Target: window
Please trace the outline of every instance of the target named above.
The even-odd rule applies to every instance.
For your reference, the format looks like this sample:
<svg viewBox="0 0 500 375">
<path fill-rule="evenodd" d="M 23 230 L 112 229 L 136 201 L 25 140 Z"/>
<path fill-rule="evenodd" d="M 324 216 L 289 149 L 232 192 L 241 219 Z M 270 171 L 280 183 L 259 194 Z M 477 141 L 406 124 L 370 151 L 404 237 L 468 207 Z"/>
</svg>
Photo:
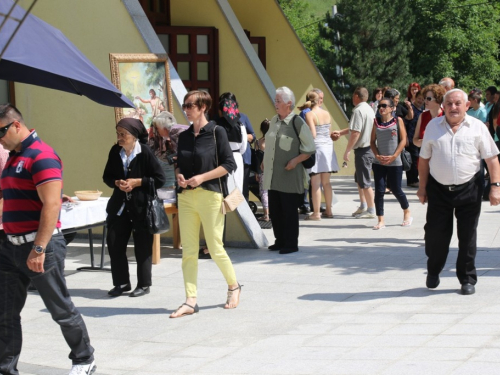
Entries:
<svg viewBox="0 0 500 375">
<path fill-rule="evenodd" d="M 244 30 L 244 31 L 253 47 L 259 58 L 264 67 L 265 69 L 266 67 L 266 41 L 265 37 L 253 37 L 251 36 L 249 31 L 248 30 Z"/>
<path fill-rule="evenodd" d="M 218 42 L 218 29 L 211 27 L 182 27 L 164 26 L 155 28 L 156 32 L 177 72 L 182 80 L 187 90 L 203 90 L 209 92 L 215 104 L 218 100 L 219 92 Z M 213 105 L 209 113 L 212 119 L 217 112 L 217 106 Z"/>
<path fill-rule="evenodd" d="M 153 26 L 166 25 L 170 25 L 171 20 L 170 17 L 170 0 L 138 0 L 141 5 L 149 20 Z"/>
<path fill-rule="evenodd" d="M 218 43 L 218 30 L 213 27 L 191 27 L 171 26 L 170 9 L 170 0 L 139 0 L 140 3 L 166 51 L 169 58 L 183 82 L 187 90 L 203 90 L 209 92 L 216 104 L 219 94 L 219 69 L 218 58 L 219 54 Z M 217 106 L 213 106 L 209 113 L 212 119 L 217 112 Z"/>
</svg>

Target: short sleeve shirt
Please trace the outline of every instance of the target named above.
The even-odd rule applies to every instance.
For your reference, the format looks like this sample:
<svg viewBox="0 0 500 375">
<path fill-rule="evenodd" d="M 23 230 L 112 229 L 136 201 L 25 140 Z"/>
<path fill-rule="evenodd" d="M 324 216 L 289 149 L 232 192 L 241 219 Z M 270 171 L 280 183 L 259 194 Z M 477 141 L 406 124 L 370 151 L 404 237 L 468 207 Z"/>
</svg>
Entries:
<svg viewBox="0 0 500 375">
<path fill-rule="evenodd" d="M 369 147 L 370 146 L 371 134 L 375 116 L 374 112 L 370 105 L 365 102 L 361 102 L 353 110 L 351 118 L 349 122 L 349 131 L 356 131 L 360 133 L 360 137 L 354 146 L 353 149 Z"/>
<path fill-rule="evenodd" d="M 435 118 L 429 122 L 425 131 L 420 154 L 420 158 L 429 159 L 430 174 L 436 181 L 444 185 L 459 185 L 468 182 L 480 169 L 481 159 L 487 159 L 499 154 L 499 150 L 489 132 L 488 128 L 480 121 L 466 114 L 465 119 L 454 134 L 448 123 L 445 116 Z"/>
<path fill-rule="evenodd" d="M 266 148 L 264 155 L 264 190 L 274 190 L 286 193 L 303 193 L 304 189 L 304 184 L 307 179 L 306 171 L 301 163 L 288 172 L 285 168 L 288 162 L 300 154 L 313 154 L 315 151 L 314 139 L 310 130 L 306 123 L 292 112 L 285 118 L 281 121 L 277 115 L 271 119 L 269 129 L 265 136 Z M 299 136 L 298 139 L 293 126 L 294 122 Z"/>
<path fill-rule="evenodd" d="M 40 140 L 36 131 L 32 130 L 29 136 L 22 141 L 21 152 L 11 151 L 1 177 L 1 182 L 4 200 L 3 214 L 4 233 L 16 235 L 30 233 L 38 230 L 41 212 L 43 205 L 37 192 L 36 188 L 46 183 L 57 181 L 61 181 L 61 195 L 62 193 L 62 161 L 52 148 Z M 56 227 L 60 228 L 61 224 L 58 220 Z"/>
</svg>

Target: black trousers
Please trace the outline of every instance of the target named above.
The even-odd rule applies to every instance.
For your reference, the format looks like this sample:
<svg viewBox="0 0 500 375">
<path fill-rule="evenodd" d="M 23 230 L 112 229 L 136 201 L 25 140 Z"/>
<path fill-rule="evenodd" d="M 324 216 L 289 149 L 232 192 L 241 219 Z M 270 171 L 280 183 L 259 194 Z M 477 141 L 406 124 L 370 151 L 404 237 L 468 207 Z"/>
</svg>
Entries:
<svg viewBox="0 0 500 375">
<path fill-rule="evenodd" d="M 23 340 L 21 322 L 21 312 L 26 302 L 28 286 L 31 280 L 37 290 L 52 318 L 60 327 L 64 338 L 71 350 L 69 356 L 73 364 L 87 364 L 92 362 L 94 349 L 90 344 L 90 340 L 84 320 L 72 301 L 66 283 L 64 275 L 64 265 L 66 254 L 66 244 L 62 235 L 56 235 L 51 238 L 46 248 L 43 273 L 37 273 L 30 270 L 27 266 L 26 261 L 32 249 L 33 242 L 31 242 L 16 246 L 5 239 L 0 247 L 0 374 L 9 375 L 18 375 L 17 366 L 21 351 Z M 43 345 L 49 352 L 51 346 L 49 341 L 45 340 Z"/>
<path fill-rule="evenodd" d="M 420 182 L 419 181 L 418 174 L 418 165 L 419 151 L 420 149 L 412 143 L 410 143 L 408 147 L 404 148 L 410 153 L 412 161 L 411 169 L 410 170 L 406 172 L 407 181 L 407 185 Z"/>
<path fill-rule="evenodd" d="M 117 286 L 130 283 L 130 279 L 127 255 L 126 254 L 128 241 L 132 233 L 134 243 L 134 251 L 137 264 L 137 287 L 146 287 L 152 285 L 152 253 L 153 235 L 148 232 L 146 228 L 143 230 L 137 230 L 133 228 L 133 223 L 125 209 L 121 216 L 117 216 L 112 221 L 108 221 L 107 243 L 111 266 L 112 273 L 113 285 Z"/>
<path fill-rule="evenodd" d="M 275 244 L 282 248 L 298 248 L 299 224 L 299 219 L 298 208 L 303 201 L 303 193 L 286 193 L 274 190 L 268 190 L 269 206 L 269 211 L 275 238 Z"/>
<path fill-rule="evenodd" d="M 457 220 L 457 234 L 459 242 L 458 256 L 456 263 L 456 274 L 460 284 L 469 283 L 475 285 L 477 281 L 477 275 L 475 265 L 475 258 L 477 250 L 477 228 L 481 207 L 481 199 L 484 186 L 484 180 L 479 176 L 471 184 L 459 191 L 449 191 L 440 184 L 430 175 L 427 186 L 428 205 L 425 228 L 425 250 L 428 258 L 427 267 L 429 275 L 436 276 L 441 272 L 445 265 L 449 250 L 450 241 L 453 233 L 453 214 Z"/>
</svg>

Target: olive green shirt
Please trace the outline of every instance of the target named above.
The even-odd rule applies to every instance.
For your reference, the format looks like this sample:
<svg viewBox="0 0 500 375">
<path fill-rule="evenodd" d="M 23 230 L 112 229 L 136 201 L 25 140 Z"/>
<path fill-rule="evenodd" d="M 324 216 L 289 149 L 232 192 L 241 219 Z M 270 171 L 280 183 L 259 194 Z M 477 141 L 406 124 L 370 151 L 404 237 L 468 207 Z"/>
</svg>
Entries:
<svg viewBox="0 0 500 375">
<path fill-rule="evenodd" d="M 289 171 L 285 170 L 287 163 L 301 153 L 310 155 L 315 152 L 315 146 L 313 137 L 308 125 L 298 116 L 295 117 L 295 126 L 299 135 L 300 140 L 298 139 L 293 127 L 292 120 L 295 115 L 292 111 L 285 119 L 281 120 L 277 115 L 271 119 L 269 129 L 265 136 L 265 143 L 266 145 L 263 162 L 264 166 L 264 190 L 273 190 L 288 193 L 303 193 L 308 180 L 308 176 L 305 169 L 301 162 L 293 169 Z"/>
</svg>

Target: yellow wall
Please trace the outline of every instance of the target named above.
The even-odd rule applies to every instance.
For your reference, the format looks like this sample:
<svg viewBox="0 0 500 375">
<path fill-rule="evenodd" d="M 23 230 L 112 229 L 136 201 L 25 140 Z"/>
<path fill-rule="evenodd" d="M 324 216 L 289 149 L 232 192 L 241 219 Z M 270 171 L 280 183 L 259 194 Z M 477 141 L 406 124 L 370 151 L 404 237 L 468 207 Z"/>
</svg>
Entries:
<svg viewBox="0 0 500 375">
<path fill-rule="evenodd" d="M 261 122 L 266 118 L 271 118 L 275 113 L 274 106 L 261 82 L 247 58 L 238 41 L 215 0 L 171 0 L 171 18 L 172 26 L 197 26 L 216 27 L 219 31 L 219 53 L 220 93 L 230 91 L 234 93 L 238 99 L 240 110 L 248 116 L 257 134 Z"/>
<path fill-rule="evenodd" d="M 305 102 L 306 93 L 313 88 L 319 88 L 325 93 L 323 106 L 332 116 L 332 123 L 333 129 L 342 129 L 347 127 L 348 123 L 343 113 L 328 89 L 316 67 L 309 57 L 306 51 L 275 0 L 228 0 L 240 23 L 244 29 L 249 30 L 252 36 L 266 37 L 266 69 L 276 87 L 287 86 L 295 93 L 297 107 Z M 343 136 L 334 146 L 340 165 L 347 143 L 347 139 Z M 351 173 L 354 168 L 342 169 L 342 174 Z"/>
<path fill-rule="evenodd" d="M 100 105 L 85 97 L 30 85 L 16 84 L 15 89 L 17 106 L 23 114 L 27 125 L 36 129 L 40 137 L 55 149 L 63 160 L 64 168 L 64 192 L 71 196 L 75 190 L 98 189 L 104 192 L 103 196 L 110 196 L 111 190 L 102 183 L 102 175 L 109 151 L 116 139 L 115 128 L 114 109 Z M 37 2 L 32 13 L 62 31 L 105 76 L 110 78 L 109 53 L 145 53 L 149 52 L 121 0 L 51 0 Z"/>
</svg>

